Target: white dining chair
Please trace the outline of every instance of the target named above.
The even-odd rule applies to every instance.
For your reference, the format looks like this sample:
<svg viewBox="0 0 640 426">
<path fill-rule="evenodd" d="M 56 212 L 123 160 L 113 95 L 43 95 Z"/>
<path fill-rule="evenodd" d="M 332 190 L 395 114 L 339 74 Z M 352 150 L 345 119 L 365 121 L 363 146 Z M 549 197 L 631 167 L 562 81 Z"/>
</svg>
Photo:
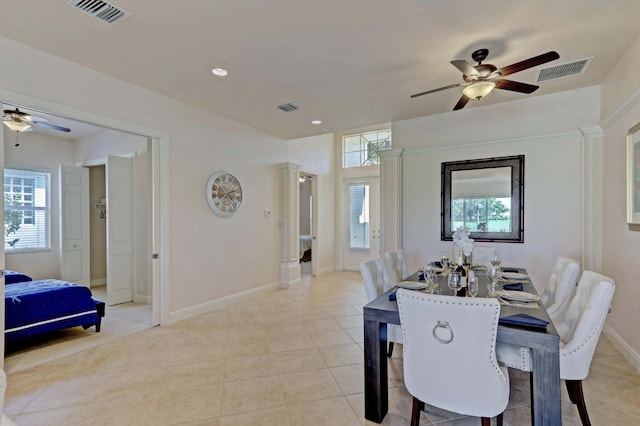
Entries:
<svg viewBox="0 0 640 426">
<path fill-rule="evenodd" d="M 541 302 L 547 311 L 554 325 L 560 323 L 565 315 L 570 303 L 574 296 L 576 291 L 576 285 L 579 277 L 580 267 L 580 263 L 573 259 L 567 257 L 559 256 L 555 262 L 546 288 L 541 296 Z"/>
<path fill-rule="evenodd" d="M 583 425 L 590 425 L 582 387 L 582 382 L 588 375 L 593 355 L 615 292 L 615 284 L 613 279 L 592 271 L 584 271 L 578 284 L 576 293 L 571 302 L 565 315 L 558 324 L 554 324 L 560 337 L 560 376 L 565 382 L 571 402 L 577 405 L 580 417 Z M 498 343 L 496 350 L 498 360 L 511 367 L 526 371 L 531 371 L 531 357 L 528 349 L 508 344 Z"/>
<path fill-rule="evenodd" d="M 488 266 L 490 263 L 496 252 L 495 247 L 480 246 L 474 245 L 472 252 L 472 262 L 473 266 Z"/>
<path fill-rule="evenodd" d="M 393 286 L 402 281 L 409 276 L 405 260 L 403 249 L 397 249 L 397 250 L 384 253 L 383 258 L 390 284 Z"/>
<path fill-rule="evenodd" d="M 360 264 L 360 269 L 368 301 L 375 299 L 381 294 L 387 291 L 392 287 L 388 279 L 385 266 L 381 258 L 376 260 L 365 261 Z M 387 324 L 387 332 L 388 350 L 387 355 L 390 359 L 393 353 L 394 343 L 403 344 L 401 328 L 395 324 Z"/>
<path fill-rule="evenodd" d="M 465 415 L 482 417 L 482 425 L 490 425 L 490 417 L 498 417 L 498 425 L 502 424 L 503 412 L 508 403 L 510 387 L 507 368 L 498 364 L 495 349 L 500 307 L 498 300 L 493 298 L 465 298 L 427 294 L 400 288 L 397 292 L 397 300 L 404 342 L 403 351 L 403 363 L 405 386 L 413 397 L 412 426 L 419 426 L 420 412 L 426 404 Z"/>
<path fill-rule="evenodd" d="M 3 413 L 4 403 L 4 397 L 6 389 L 7 383 L 7 379 L 6 374 L 4 370 L 0 369 L 0 426 L 15 426 L 11 419 Z"/>
</svg>

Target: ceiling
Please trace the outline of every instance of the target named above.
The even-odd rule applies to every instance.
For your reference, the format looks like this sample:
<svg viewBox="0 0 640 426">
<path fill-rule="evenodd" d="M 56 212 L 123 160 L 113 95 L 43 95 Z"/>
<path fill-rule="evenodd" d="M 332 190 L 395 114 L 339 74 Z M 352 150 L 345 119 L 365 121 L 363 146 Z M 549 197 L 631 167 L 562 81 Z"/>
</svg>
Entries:
<svg viewBox="0 0 640 426">
<path fill-rule="evenodd" d="M 544 66 L 594 57 L 585 74 L 541 83 L 538 92 L 528 95 L 498 89 L 482 100 L 469 102 L 465 109 L 600 84 L 639 34 L 640 0 L 492 0 L 478 1 L 408 0 L 274 0 L 191 0 L 183 2 L 127 0 L 113 0 L 115 5 L 133 15 L 114 25 L 106 24 L 66 5 L 67 0 L 35 2 L 0 0 L 0 34 L 9 38 L 85 66 L 286 139 L 357 128 L 450 111 L 460 97 L 460 87 L 412 99 L 410 94 L 462 82 L 461 73 L 449 62 L 461 58 L 473 63 L 470 53 L 481 47 L 490 51 L 486 62 L 499 68 L 555 49 L 561 58 Z M 509 79 L 534 84 L 539 67 L 510 75 Z M 289 101 L 301 107 L 295 112 L 282 112 L 275 106 Z M 213 67 L 227 68 L 229 75 L 223 78 L 212 76 Z M 322 120 L 322 124 L 312 125 L 311 120 Z"/>
</svg>

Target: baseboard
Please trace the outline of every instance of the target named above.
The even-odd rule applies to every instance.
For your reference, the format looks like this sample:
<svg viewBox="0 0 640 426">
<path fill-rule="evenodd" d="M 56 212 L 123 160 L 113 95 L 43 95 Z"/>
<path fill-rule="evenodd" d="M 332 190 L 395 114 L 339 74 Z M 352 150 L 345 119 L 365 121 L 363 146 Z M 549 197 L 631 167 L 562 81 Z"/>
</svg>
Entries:
<svg viewBox="0 0 640 426">
<path fill-rule="evenodd" d="M 191 307 L 168 313 L 167 318 L 167 324 L 173 323 L 179 321 L 212 311 L 216 309 L 223 308 L 233 303 L 250 299 L 257 295 L 275 291 L 281 288 L 280 282 L 276 282 L 239 293 L 197 305 Z"/>
<path fill-rule="evenodd" d="M 318 276 L 337 271 L 335 265 L 332 265 L 332 266 L 321 268 L 320 269 L 316 271 L 316 275 Z"/>
<path fill-rule="evenodd" d="M 606 323 L 602 331 L 611 342 L 622 354 L 627 361 L 640 373 L 640 355 L 632 348 L 628 345 L 624 339 L 619 335 Z"/>
<path fill-rule="evenodd" d="M 90 279 L 90 287 L 94 287 L 104 285 L 108 284 L 107 283 L 106 277 L 102 278 Z"/>
</svg>

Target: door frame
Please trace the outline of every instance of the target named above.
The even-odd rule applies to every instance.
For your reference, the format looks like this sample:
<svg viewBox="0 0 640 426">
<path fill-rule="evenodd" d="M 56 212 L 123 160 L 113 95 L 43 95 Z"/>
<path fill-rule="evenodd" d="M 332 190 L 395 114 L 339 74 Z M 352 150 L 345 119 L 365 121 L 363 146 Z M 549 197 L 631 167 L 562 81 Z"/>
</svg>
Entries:
<svg viewBox="0 0 640 426">
<path fill-rule="evenodd" d="M 153 325 L 162 325 L 166 323 L 168 315 L 167 310 L 167 282 L 169 274 L 169 234 L 168 230 L 169 196 L 169 147 L 170 137 L 167 132 L 108 117 L 87 111 L 69 107 L 9 91 L 0 88 L 0 102 L 23 106 L 30 109 L 39 110 L 50 114 L 99 126 L 146 137 L 150 140 L 152 201 L 152 247 L 153 259 L 149 259 L 152 272 L 152 319 Z M 4 270 L 4 245 L 0 250 L 2 265 Z M 0 145 L 4 148 L 4 137 L 0 131 Z M 0 315 L 0 324 L 4 330 L 4 315 Z M 4 159 L 2 154 L 1 170 L 4 170 Z M 4 343 L 0 341 L 0 349 L 4 349 Z M 1 295 L 4 296 L 4 286 L 2 286 Z"/>
<path fill-rule="evenodd" d="M 312 217 L 311 226 L 312 248 L 311 247 L 312 269 L 311 274 L 313 277 L 317 276 L 318 248 L 318 216 L 319 209 L 318 204 L 318 182 L 319 174 L 316 172 L 300 170 L 298 176 L 305 175 L 312 177 L 310 185 L 311 187 L 312 206 L 311 213 Z M 298 209 L 298 215 L 300 215 L 299 207 Z M 298 237 L 300 235 L 298 227 Z"/>
</svg>

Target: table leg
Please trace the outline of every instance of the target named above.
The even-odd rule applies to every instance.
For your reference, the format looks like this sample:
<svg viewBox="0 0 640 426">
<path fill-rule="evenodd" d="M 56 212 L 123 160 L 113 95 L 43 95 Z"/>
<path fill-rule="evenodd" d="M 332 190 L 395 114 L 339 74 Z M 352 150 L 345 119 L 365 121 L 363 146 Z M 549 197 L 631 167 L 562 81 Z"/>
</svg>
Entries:
<svg viewBox="0 0 640 426">
<path fill-rule="evenodd" d="M 531 410 L 532 424 L 538 426 L 554 426 L 562 424 L 560 384 L 560 378 L 559 357 L 557 352 L 553 352 L 531 348 L 532 363 L 531 384 Z"/>
<path fill-rule="evenodd" d="M 387 338 L 386 334 L 387 324 L 382 322 L 365 320 L 364 323 L 364 357 L 365 379 L 365 418 L 380 424 L 388 411 L 388 376 L 387 369 L 386 348 Z"/>
</svg>

